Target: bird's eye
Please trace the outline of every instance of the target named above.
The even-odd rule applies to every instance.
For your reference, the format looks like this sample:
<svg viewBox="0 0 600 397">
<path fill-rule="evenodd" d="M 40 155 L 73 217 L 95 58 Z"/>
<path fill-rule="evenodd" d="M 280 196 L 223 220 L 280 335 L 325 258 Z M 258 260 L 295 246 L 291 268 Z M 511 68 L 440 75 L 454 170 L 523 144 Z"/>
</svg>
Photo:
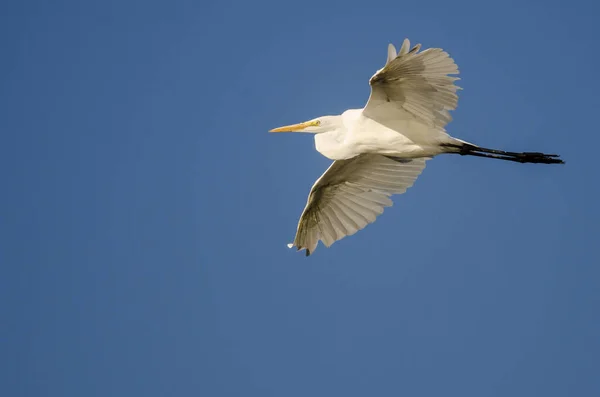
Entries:
<svg viewBox="0 0 600 397">
<path fill-rule="evenodd" d="M 320 120 L 316 120 L 314 124 L 316 126 L 320 126 L 321 123 Z"/>
</svg>

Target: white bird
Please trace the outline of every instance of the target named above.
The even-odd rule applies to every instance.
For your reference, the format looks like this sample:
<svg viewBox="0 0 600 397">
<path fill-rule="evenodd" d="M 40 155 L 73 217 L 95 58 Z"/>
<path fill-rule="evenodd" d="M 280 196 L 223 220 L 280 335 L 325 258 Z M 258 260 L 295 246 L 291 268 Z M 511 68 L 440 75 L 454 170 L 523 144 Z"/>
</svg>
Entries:
<svg viewBox="0 0 600 397">
<path fill-rule="evenodd" d="M 295 239 L 288 247 L 296 246 L 298 250 L 305 249 L 307 257 L 315 250 L 320 239 L 327 247 L 346 236 L 352 235 L 374 221 L 392 203 L 390 196 L 404 193 L 424 169 L 426 161 L 439 154 L 448 153 L 485 157 L 527 163 L 564 163 L 556 155 L 533 152 L 516 153 L 484 148 L 453 137 L 446 133 L 445 125 L 452 120 L 449 112 L 457 107 L 459 87 L 454 84 L 458 78 L 449 76 L 459 74 L 458 67 L 448 53 L 439 48 L 431 48 L 420 52 L 420 44 L 410 48 L 410 41 L 406 38 L 398 54 L 394 45 L 389 44 L 386 64 L 369 79 L 371 94 L 364 109 L 348 109 L 340 115 L 319 117 L 305 122 L 273 129 L 269 132 L 296 132 L 313 133 L 317 151 L 334 161 L 312 187 L 306 205 L 298 223 Z"/>
</svg>

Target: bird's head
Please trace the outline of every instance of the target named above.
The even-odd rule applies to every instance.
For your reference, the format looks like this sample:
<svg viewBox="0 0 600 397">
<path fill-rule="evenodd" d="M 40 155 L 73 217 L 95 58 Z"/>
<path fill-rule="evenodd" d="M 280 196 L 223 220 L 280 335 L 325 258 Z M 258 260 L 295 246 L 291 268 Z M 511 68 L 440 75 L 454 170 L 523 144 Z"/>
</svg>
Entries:
<svg viewBox="0 0 600 397">
<path fill-rule="evenodd" d="M 341 116 L 323 116 L 308 121 L 296 124 L 281 127 L 270 130 L 269 132 L 295 132 L 312 133 L 316 134 L 335 130 L 341 127 L 342 123 Z"/>
</svg>

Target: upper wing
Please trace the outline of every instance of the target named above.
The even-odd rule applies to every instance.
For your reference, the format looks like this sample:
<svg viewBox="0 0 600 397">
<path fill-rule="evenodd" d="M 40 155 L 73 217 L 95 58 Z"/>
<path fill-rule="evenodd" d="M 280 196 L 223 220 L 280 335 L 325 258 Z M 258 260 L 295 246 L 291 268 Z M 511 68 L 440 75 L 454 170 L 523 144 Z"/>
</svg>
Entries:
<svg viewBox="0 0 600 397">
<path fill-rule="evenodd" d="M 385 156 L 376 154 L 363 154 L 351 159 L 334 161 L 324 174 L 317 180 L 310 192 L 306 206 L 301 216 L 294 241 L 289 247 L 296 246 L 298 250 L 305 249 L 308 257 L 315 249 L 320 239 L 328 248 L 335 242 L 362 229 L 368 224 L 374 222 L 387 206 L 391 206 L 392 202 L 389 197 L 393 194 L 402 194 L 411 186 L 425 167 L 425 162 L 430 158 L 406 159 L 391 159 Z"/>
<path fill-rule="evenodd" d="M 451 74 L 458 74 L 459 70 L 453 59 L 446 52 L 439 48 L 431 48 L 419 53 L 420 44 L 409 50 L 410 44 L 409 40 L 405 39 L 400 51 L 397 55 L 393 44 L 389 45 L 386 65 L 372 76 L 369 82 L 371 87 L 371 95 L 363 111 L 364 115 L 375 120 L 390 118 L 395 113 L 402 112 L 401 118 L 412 117 L 432 127 L 443 128 L 451 119 L 449 111 L 457 108 L 458 97 L 456 93 L 460 88 L 453 83 L 460 78 L 447 76 Z"/>
</svg>

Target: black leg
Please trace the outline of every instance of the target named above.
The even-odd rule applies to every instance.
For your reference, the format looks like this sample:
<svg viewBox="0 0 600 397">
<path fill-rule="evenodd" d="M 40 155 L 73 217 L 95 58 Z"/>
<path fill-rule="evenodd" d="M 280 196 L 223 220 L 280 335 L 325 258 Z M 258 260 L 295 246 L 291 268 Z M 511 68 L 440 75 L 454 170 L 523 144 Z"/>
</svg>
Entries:
<svg viewBox="0 0 600 397">
<path fill-rule="evenodd" d="M 559 155 L 553 154 L 546 154 L 538 152 L 510 152 L 492 149 L 484 148 L 468 144 L 459 145 L 457 144 L 445 144 L 442 146 L 455 148 L 457 152 L 450 152 L 462 155 L 468 155 L 480 157 L 497 159 L 522 163 L 532 163 L 555 164 L 564 164 L 564 160 L 558 159 Z"/>
<path fill-rule="evenodd" d="M 514 152 L 510 152 L 498 150 L 479 147 L 473 147 L 473 150 L 480 152 L 487 153 L 497 154 L 516 157 L 522 156 L 539 157 L 554 157 L 556 158 L 561 156 L 554 154 L 546 154 L 539 152 L 520 152 L 522 153 Z"/>
</svg>

